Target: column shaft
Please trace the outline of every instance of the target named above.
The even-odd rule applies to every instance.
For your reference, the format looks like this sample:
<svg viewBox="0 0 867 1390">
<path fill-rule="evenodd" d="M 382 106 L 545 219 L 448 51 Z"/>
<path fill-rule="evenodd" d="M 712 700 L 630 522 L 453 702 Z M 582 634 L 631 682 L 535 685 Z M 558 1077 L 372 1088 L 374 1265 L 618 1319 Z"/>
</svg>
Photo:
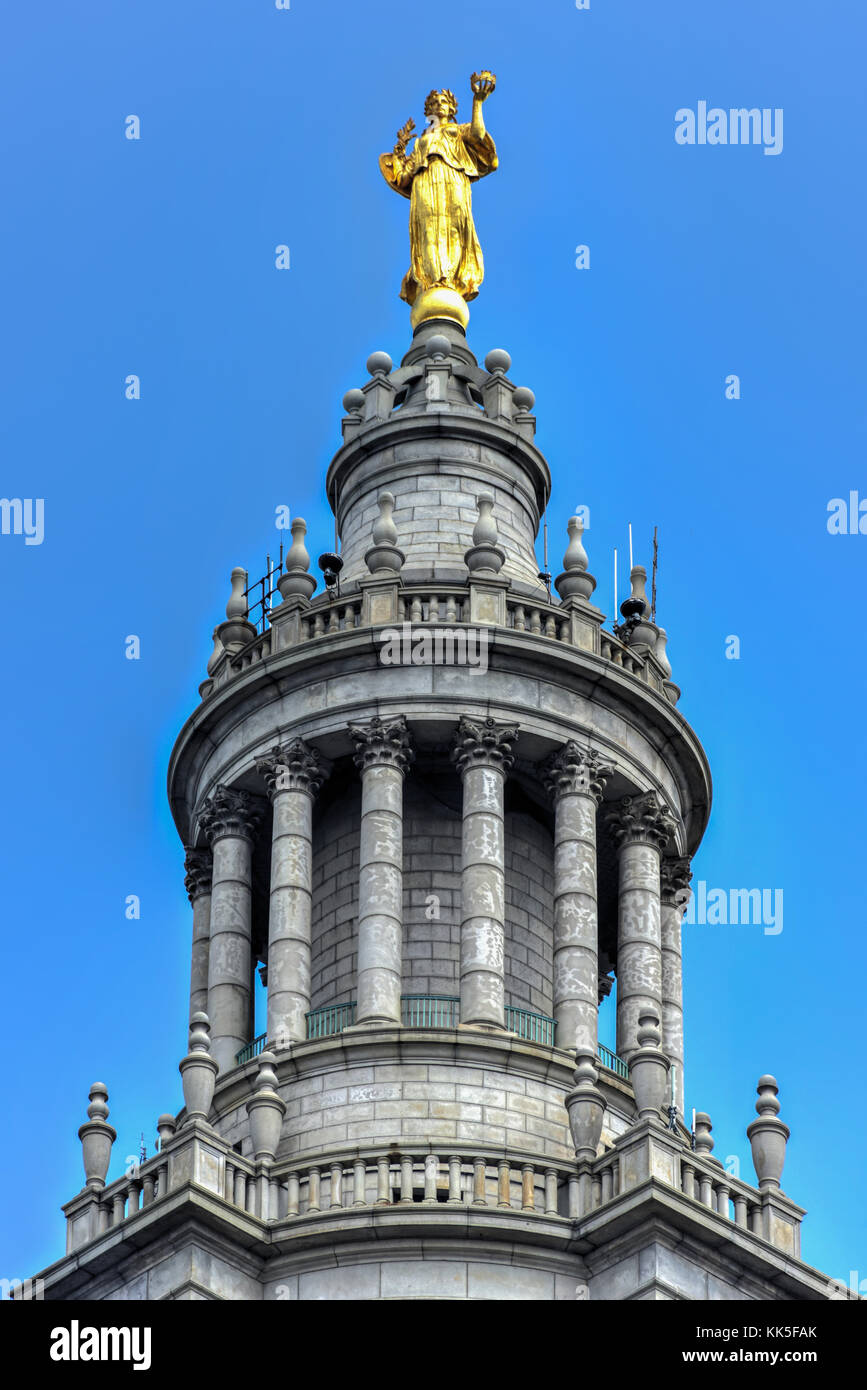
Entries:
<svg viewBox="0 0 867 1390">
<path fill-rule="evenodd" d="M 662 1049 L 675 1068 L 675 1101 L 680 1117 L 684 1117 L 684 1045 L 682 947 L 682 919 L 688 899 L 688 885 L 691 877 L 688 858 L 663 858 L 661 865 L 662 1028 Z"/>
<path fill-rule="evenodd" d="M 186 875 L 185 882 L 193 913 L 190 988 L 190 1021 L 195 1012 L 208 1012 L 208 985 L 212 859 L 209 849 L 187 848 L 185 862 Z"/>
</svg>

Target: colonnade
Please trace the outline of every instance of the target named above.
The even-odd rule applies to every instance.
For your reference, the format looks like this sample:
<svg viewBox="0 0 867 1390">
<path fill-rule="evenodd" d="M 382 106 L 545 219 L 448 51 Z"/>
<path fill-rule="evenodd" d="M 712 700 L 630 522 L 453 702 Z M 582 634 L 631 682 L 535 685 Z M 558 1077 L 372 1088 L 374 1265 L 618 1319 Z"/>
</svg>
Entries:
<svg viewBox="0 0 867 1390">
<path fill-rule="evenodd" d="M 626 1062 L 637 1047 L 638 1017 L 650 1007 L 662 1020 L 662 1048 L 674 1066 L 677 1109 L 683 1114 L 683 1033 L 681 923 L 689 878 L 689 860 L 664 854 L 676 833 L 677 819 L 654 792 L 612 802 L 606 817 L 618 855 L 617 1052 Z M 198 821 L 210 847 L 188 850 L 186 884 L 194 910 L 190 1011 L 206 1010 L 211 1023 L 212 1052 L 224 1072 L 252 1036 L 251 937 L 251 873 L 253 846 L 262 816 L 261 802 L 248 792 L 219 786 L 199 810 Z M 505 878 L 504 791 L 518 726 L 462 716 L 451 753 L 462 780 L 460 1023 L 502 1031 L 505 1026 Z M 553 1007 L 557 1048 L 596 1050 L 599 990 L 596 819 L 611 766 L 594 750 L 569 740 L 538 768 L 554 809 Z M 405 716 L 350 724 L 362 794 L 357 932 L 357 1027 L 401 1024 L 402 937 L 403 781 L 414 758 Z M 302 739 L 292 739 L 256 763 L 273 806 L 268 947 L 267 1040 L 276 1048 L 306 1039 L 306 1015 L 311 1008 L 312 805 L 331 768 L 325 759 Z"/>
</svg>

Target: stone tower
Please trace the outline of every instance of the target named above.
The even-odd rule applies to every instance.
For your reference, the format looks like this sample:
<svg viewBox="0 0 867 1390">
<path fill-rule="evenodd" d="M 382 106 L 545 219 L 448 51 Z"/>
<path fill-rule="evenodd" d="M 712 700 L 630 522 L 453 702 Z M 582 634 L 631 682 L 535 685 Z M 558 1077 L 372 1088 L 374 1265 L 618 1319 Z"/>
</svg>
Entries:
<svg viewBox="0 0 867 1390">
<path fill-rule="evenodd" d="M 342 543 L 317 594 L 300 518 L 283 564 L 258 588 L 237 568 L 198 704 L 176 741 L 167 778 L 193 912 L 189 1053 L 181 1063 L 185 1108 L 159 1117 L 160 1150 L 138 1168 L 106 1184 L 112 1141 L 105 1086 L 94 1085 L 83 1140 L 86 1187 L 66 1205 L 68 1255 L 41 1275 L 48 1299 L 787 1299 L 828 1298 L 828 1280 L 799 1261 L 801 1210 L 779 1188 L 786 1140 L 773 1077 L 762 1076 L 751 1136 L 758 1186 L 733 1178 L 714 1157 L 709 1117 L 685 1129 L 681 930 L 691 868 L 710 813 L 710 773 L 701 745 L 679 711 L 662 630 L 651 621 L 638 565 L 620 625 L 605 630 L 576 517 L 553 598 L 539 574 L 533 546 L 550 490 L 549 467 L 535 443 L 534 394 L 511 383 L 509 354 L 492 350 L 480 367 L 458 322 L 443 318 L 421 322 L 399 367 L 380 351 L 369 357 L 365 383 L 344 398 L 343 438 L 325 482 Z M 616 982 L 617 1052 L 598 1046 L 598 1009 Z M 267 1026 L 254 1037 L 254 970 L 267 982 Z"/>
</svg>

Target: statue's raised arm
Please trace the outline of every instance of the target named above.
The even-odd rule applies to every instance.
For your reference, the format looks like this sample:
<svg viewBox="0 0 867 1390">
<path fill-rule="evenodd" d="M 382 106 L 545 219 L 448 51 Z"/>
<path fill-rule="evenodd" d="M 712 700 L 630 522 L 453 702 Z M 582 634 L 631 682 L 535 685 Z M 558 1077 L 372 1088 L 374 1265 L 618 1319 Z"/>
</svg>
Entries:
<svg viewBox="0 0 867 1390">
<path fill-rule="evenodd" d="M 476 297 L 484 275 L 483 259 L 472 216 L 470 184 L 498 168 L 495 145 L 485 126 L 482 107 L 497 85 L 494 74 L 484 69 L 470 78 L 473 100 L 471 122 L 462 125 L 457 122 L 458 101 L 449 89 L 433 90 L 424 102 L 426 124 L 409 154 L 406 147 L 416 127 L 411 119 L 400 129 L 392 153 L 380 155 L 379 164 L 384 177 L 393 189 L 410 199 L 410 266 L 401 285 L 401 297 L 412 306 L 412 327 L 430 317 L 450 317 L 465 327 L 469 317 L 466 302 Z"/>
</svg>

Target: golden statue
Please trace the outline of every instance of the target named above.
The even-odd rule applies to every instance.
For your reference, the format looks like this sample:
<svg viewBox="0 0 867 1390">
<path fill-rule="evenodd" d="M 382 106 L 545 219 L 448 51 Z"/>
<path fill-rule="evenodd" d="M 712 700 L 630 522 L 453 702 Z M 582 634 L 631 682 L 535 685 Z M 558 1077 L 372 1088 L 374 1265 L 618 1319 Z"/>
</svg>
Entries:
<svg viewBox="0 0 867 1390">
<path fill-rule="evenodd" d="M 484 70 L 471 76 L 473 99 L 472 120 L 467 124 L 456 123 L 457 99 L 449 89 L 430 91 L 423 109 L 429 121 L 408 155 L 406 147 L 416 128 L 411 118 L 398 133 L 393 153 L 380 155 L 379 165 L 384 178 L 395 191 L 410 199 L 410 267 L 403 280 L 399 296 L 412 306 L 411 323 L 414 328 L 425 319 L 444 316 L 457 320 L 465 329 L 470 315 L 465 302 L 476 298 L 484 275 L 483 257 L 473 221 L 471 205 L 471 183 L 493 171 L 499 166 L 495 146 L 484 125 L 482 106 L 496 86 L 495 74 Z"/>
</svg>

